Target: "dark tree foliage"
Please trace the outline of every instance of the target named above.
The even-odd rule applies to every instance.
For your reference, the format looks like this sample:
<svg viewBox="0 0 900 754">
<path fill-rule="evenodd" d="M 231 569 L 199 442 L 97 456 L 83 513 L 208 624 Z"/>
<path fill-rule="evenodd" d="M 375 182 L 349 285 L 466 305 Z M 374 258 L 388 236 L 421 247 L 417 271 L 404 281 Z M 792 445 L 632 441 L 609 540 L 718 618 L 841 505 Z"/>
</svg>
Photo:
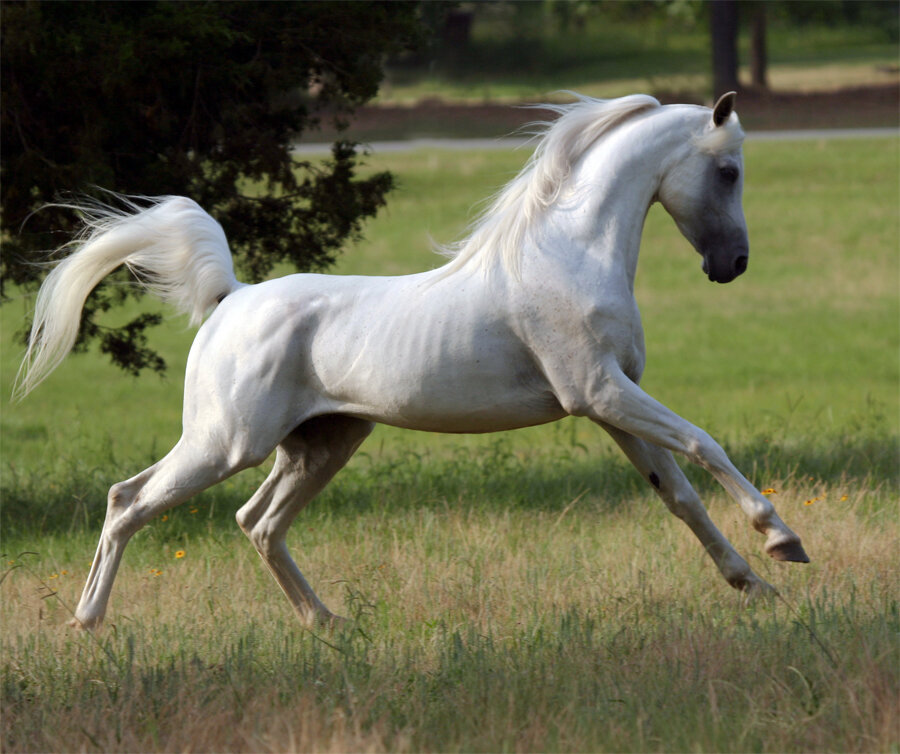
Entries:
<svg viewBox="0 0 900 754">
<path fill-rule="evenodd" d="M 2 130 L 2 253 L 0 257 L 0 296 L 8 297 L 10 284 L 28 290 L 40 283 L 45 250 L 59 246 L 78 222 L 71 211 L 42 206 L 75 193 L 98 194 L 98 187 L 132 195 L 184 194 L 196 200 L 224 226 L 240 276 L 255 282 L 267 276 L 276 264 L 287 263 L 299 270 L 320 270 L 331 264 L 344 242 L 360 235 L 363 220 L 377 213 L 394 181 L 388 172 L 358 179 L 355 144 L 335 142 L 329 162 L 313 164 L 293 160 L 289 149 L 296 136 L 326 117 L 344 124 L 354 108 L 376 95 L 386 57 L 412 48 L 420 42 L 421 27 L 415 2 L 3 2 L 0 59 Z M 115 330 L 99 326 L 96 316 L 140 292 L 136 286 L 100 285 L 86 304 L 80 346 L 95 337 L 113 361 L 134 374 L 147 367 L 162 371 L 164 362 L 146 346 L 145 329 L 160 319 L 146 314 Z"/>
</svg>

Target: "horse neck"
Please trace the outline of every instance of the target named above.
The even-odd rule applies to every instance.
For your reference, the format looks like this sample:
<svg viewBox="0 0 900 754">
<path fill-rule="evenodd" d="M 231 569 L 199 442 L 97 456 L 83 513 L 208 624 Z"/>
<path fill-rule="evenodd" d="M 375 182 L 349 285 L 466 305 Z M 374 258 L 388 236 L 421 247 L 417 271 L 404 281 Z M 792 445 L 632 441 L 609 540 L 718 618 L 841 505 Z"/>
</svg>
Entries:
<svg viewBox="0 0 900 754">
<path fill-rule="evenodd" d="M 679 145 L 688 142 L 684 129 L 660 128 L 660 115 L 651 114 L 632 123 L 624 124 L 588 151 L 573 171 L 569 188 L 559 202 L 549 211 L 543 228 L 557 230 L 556 248 L 563 250 L 560 256 L 580 279 L 597 279 L 597 275 L 620 278 L 632 292 L 642 232 L 647 213 L 655 199 L 662 177 Z"/>
</svg>

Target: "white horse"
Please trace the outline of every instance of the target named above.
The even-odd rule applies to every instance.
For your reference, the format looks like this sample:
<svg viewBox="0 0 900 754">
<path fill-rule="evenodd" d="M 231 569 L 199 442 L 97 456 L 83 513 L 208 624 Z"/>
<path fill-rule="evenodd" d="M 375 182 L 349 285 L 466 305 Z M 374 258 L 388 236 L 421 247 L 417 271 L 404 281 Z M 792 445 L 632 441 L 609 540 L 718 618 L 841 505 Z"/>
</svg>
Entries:
<svg viewBox="0 0 900 754">
<path fill-rule="evenodd" d="M 299 615 L 307 623 L 332 623 L 336 618 L 316 596 L 286 549 L 286 532 L 297 514 L 348 460 L 377 422 L 432 432 L 478 433 L 538 425 L 570 415 L 589 417 L 609 433 L 674 514 L 691 528 L 730 585 L 751 594 L 771 590 L 717 529 L 670 452 L 679 452 L 715 476 L 766 539 L 765 551 L 776 560 L 809 562 L 800 541 L 709 435 L 654 400 L 638 386 L 645 361 L 643 334 L 633 286 L 643 224 L 650 205 L 659 200 L 703 259 L 703 270 L 713 282 L 729 282 L 747 269 L 748 241 L 742 206 L 742 133 L 729 93 L 713 109 L 683 105 L 664 106 L 644 94 L 604 102 L 585 98 L 556 109 L 560 117 L 547 127 L 528 165 L 498 196 L 445 266 L 425 273 L 396 277 L 292 275 L 253 286 L 237 282 L 223 229 L 191 199 L 168 196 L 124 212 L 98 206 L 86 212 L 86 232 L 75 250 L 51 271 L 39 293 L 31 339 L 20 373 L 19 393 L 25 395 L 59 363 L 74 344 L 84 298 L 102 278 L 124 262 L 156 293 L 191 313 L 194 323 L 213 310 L 195 338 L 186 367 L 182 438 L 160 462 L 110 489 L 105 524 L 73 625 L 91 628 L 102 622 L 119 562 L 129 538 L 153 517 L 277 451 L 272 473 L 235 517 Z"/>
</svg>

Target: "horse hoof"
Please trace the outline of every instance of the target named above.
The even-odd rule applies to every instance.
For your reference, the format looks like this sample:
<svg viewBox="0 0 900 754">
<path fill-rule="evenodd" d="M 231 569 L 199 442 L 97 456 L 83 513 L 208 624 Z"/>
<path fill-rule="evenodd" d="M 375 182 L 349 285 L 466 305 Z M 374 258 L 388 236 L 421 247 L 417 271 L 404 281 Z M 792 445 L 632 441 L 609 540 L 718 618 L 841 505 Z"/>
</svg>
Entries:
<svg viewBox="0 0 900 754">
<path fill-rule="evenodd" d="M 778 561 L 784 561 L 804 563 L 811 562 L 799 541 L 786 541 L 774 545 L 766 550 L 769 556 Z"/>
</svg>

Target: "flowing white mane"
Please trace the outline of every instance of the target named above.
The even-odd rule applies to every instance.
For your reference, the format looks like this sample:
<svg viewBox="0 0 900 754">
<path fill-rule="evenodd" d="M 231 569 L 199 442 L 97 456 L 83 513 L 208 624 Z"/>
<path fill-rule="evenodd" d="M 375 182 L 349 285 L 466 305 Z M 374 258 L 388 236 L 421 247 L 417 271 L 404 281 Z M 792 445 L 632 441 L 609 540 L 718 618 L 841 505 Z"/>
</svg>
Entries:
<svg viewBox="0 0 900 754">
<path fill-rule="evenodd" d="M 533 154 L 517 177 L 503 188 L 473 225 L 470 235 L 462 241 L 442 248 L 438 251 L 453 260 L 445 268 L 448 274 L 457 270 L 478 255 L 481 268 L 486 269 L 499 257 L 504 267 L 513 274 L 517 273 L 520 253 L 527 230 L 539 214 L 556 200 L 574 165 L 587 149 L 617 125 L 639 113 L 660 106 L 656 99 L 647 95 L 633 95 L 611 100 L 600 100 L 577 95 L 579 100 L 570 104 L 540 106 L 558 113 L 560 117 L 554 121 L 534 124 L 541 139 Z"/>
</svg>

